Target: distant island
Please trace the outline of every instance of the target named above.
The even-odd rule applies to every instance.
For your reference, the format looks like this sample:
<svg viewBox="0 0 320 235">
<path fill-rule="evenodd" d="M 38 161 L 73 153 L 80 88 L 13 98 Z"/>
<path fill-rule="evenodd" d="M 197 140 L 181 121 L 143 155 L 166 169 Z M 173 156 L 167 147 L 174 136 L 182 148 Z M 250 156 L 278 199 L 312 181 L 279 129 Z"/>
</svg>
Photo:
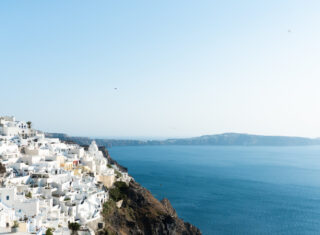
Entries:
<svg viewBox="0 0 320 235">
<path fill-rule="evenodd" d="M 132 146 L 155 145 L 203 145 L 226 146 L 294 146 L 316 145 L 320 145 L 320 138 L 291 137 L 287 136 L 272 136 L 256 135 L 236 133 L 227 133 L 211 135 L 206 135 L 198 137 L 186 138 L 180 138 L 161 140 L 141 140 L 119 139 L 109 139 L 95 138 L 81 137 L 69 136 L 65 134 L 59 133 L 46 133 L 47 137 L 55 138 L 59 138 L 65 141 L 73 141 L 79 143 L 83 145 L 89 145 L 93 139 L 96 141 L 98 145 L 103 146 L 109 147 L 116 146 Z"/>
</svg>

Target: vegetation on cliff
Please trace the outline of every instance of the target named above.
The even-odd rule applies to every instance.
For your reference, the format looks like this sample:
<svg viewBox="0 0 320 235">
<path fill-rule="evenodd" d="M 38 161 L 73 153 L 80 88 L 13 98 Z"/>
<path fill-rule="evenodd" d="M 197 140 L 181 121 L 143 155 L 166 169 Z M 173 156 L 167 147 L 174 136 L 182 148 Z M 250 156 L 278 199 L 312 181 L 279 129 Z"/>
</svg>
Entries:
<svg viewBox="0 0 320 235">
<path fill-rule="evenodd" d="M 161 202 L 154 198 L 150 192 L 134 181 L 131 181 L 128 187 L 125 183 L 119 182 L 115 183 L 114 187 L 110 191 L 110 200 L 104 204 L 103 212 L 102 212 L 105 224 L 104 228 L 99 231 L 99 234 L 108 235 L 140 234 L 151 235 L 161 234 L 166 235 L 172 234 L 197 235 L 201 234 L 200 230 L 194 226 L 179 219 L 175 211 L 167 199 L 162 200 Z"/>
</svg>

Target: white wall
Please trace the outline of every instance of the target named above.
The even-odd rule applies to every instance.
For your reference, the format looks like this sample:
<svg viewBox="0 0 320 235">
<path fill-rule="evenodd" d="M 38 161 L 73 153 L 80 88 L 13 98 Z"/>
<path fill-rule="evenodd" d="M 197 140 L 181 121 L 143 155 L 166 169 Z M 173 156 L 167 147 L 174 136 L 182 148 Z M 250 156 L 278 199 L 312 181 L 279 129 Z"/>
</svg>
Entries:
<svg viewBox="0 0 320 235">
<path fill-rule="evenodd" d="M 16 188 L 0 188 L 0 198 L 1 202 L 7 206 L 12 207 L 12 206 L 14 203 L 15 202 Z"/>
<path fill-rule="evenodd" d="M 18 201 L 14 203 L 14 209 L 18 212 L 25 214 L 27 216 L 34 216 L 38 215 L 39 211 L 39 200 L 37 199 L 30 199 L 32 200 L 27 200 L 22 202 Z"/>
</svg>

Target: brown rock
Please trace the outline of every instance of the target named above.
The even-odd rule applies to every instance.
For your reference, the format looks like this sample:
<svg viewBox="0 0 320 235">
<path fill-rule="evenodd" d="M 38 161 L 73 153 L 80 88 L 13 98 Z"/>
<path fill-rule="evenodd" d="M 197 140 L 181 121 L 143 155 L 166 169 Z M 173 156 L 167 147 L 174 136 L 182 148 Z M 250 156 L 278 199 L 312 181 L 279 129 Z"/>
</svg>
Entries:
<svg viewBox="0 0 320 235">
<path fill-rule="evenodd" d="M 132 181 L 129 186 L 128 192 L 121 208 L 117 208 L 116 206 L 112 207 L 112 203 L 109 203 L 108 209 L 108 213 L 104 213 L 105 230 L 99 234 L 119 234 L 123 235 L 127 234 L 136 235 L 140 234 L 145 235 L 200 235 L 201 233 L 199 229 L 192 225 L 183 221 L 183 220 L 178 217 L 174 209 L 171 205 L 168 199 L 163 199 L 161 202 L 154 198 L 151 193 L 136 182 Z"/>
</svg>

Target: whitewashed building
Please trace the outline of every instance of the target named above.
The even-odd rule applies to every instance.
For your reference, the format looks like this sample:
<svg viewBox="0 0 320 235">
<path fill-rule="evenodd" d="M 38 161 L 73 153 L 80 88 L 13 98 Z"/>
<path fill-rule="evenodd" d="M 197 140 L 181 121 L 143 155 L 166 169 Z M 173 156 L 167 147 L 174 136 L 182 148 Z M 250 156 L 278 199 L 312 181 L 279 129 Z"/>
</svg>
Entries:
<svg viewBox="0 0 320 235">
<path fill-rule="evenodd" d="M 90 145 L 87 151 L 82 147 L 74 144 L 66 144 L 55 138 L 46 138 L 42 132 L 32 129 L 30 123 L 18 121 L 13 117 L 0 117 L 0 162 L 7 168 L 0 179 L 0 231 L 13 225 L 14 221 L 19 221 L 19 232 L 40 234 L 50 227 L 55 229 L 55 234 L 69 234 L 68 222 L 77 222 L 84 226 L 89 226 L 92 222 L 100 219 L 103 203 L 109 200 L 108 189 L 118 180 L 130 183 L 131 177 L 126 173 L 121 171 L 115 166 L 109 166 L 107 160 L 94 141 Z M 88 231 L 93 231 L 93 229 L 88 227 Z"/>
</svg>

